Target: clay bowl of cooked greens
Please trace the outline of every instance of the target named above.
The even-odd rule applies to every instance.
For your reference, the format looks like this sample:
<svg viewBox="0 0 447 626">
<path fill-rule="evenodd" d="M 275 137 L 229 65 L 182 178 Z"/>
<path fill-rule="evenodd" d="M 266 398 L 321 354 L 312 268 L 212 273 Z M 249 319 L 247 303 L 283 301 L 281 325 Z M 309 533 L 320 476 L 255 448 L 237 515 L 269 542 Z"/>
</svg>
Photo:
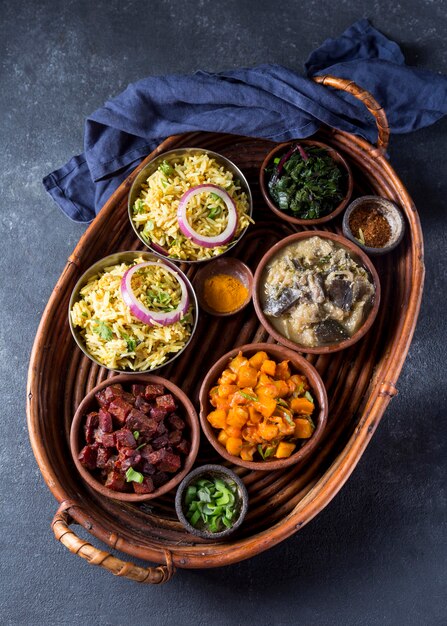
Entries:
<svg viewBox="0 0 447 626">
<path fill-rule="evenodd" d="M 260 168 L 260 187 L 265 201 L 271 210 L 279 217 L 293 224 L 312 225 L 325 223 L 340 214 L 347 205 L 351 197 L 353 189 L 353 178 L 349 166 L 341 154 L 331 147 L 318 141 L 308 140 L 301 140 L 279 144 L 268 153 Z"/>
<path fill-rule="evenodd" d="M 327 420 L 328 403 L 325 387 L 316 369 L 303 357 L 296 352 L 278 344 L 258 343 L 235 348 L 220 358 L 209 371 L 202 384 L 199 394 L 201 427 L 208 440 L 221 456 L 234 464 L 248 469 L 270 471 L 284 468 L 307 459 L 321 439 Z"/>
<path fill-rule="evenodd" d="M 152 160 L 139 172 L 130 189 L 128 207 L 129 220 L 138 238 L 147 246 L 156 252 L 174 260 L 192 263 L 207 261 L 227 252 L 239 241 L 252 221 L 252 196 L 247 180 L 239 168 L 229 160 L 218 153 L 200 148 L 180 148 L 163 153 Z"/>
<path fill-rule="evenodd" d="M 108 256 L 96 262 L 80 277 L 73 290 L 69 304 L 69 325 L 76 343 L 86 356 L 99 365 L 118 372 L 141 373 L 153 371 L 172 362 L 189 344 L 197 327 L 199 308 L 194 290 L 186 275 L 174 264 L 165 258 L 148 251 L 123 251 Z"/>
<path fill-rule="evenodd" d="M 189 533 L 202 538 L 214 540 L 223 538 L 234 532 L 243 523 L 248 507 L 248 494 L 245 485 L 235 472 L 224 466 L 211 464 L 196 468 L 185 477 L 179 486 L 176 493 L 175 506 L 178 517 Z"/>
<path fill-rule="evenodd" d="M 322 231 L 305 231 L 287 237 L 279 242 L 264 255 L 257 268 L 254 279 L 253 300 L 256 313 L 261 323 L 274 339 L 292 349 L 309 353 L 329 353 L 347 348 L 363 337 L 373 324 L 380 304 L 380 282 L 374 266 L 368 256 L 356 245 L 340 235 Z"/>
</svg>

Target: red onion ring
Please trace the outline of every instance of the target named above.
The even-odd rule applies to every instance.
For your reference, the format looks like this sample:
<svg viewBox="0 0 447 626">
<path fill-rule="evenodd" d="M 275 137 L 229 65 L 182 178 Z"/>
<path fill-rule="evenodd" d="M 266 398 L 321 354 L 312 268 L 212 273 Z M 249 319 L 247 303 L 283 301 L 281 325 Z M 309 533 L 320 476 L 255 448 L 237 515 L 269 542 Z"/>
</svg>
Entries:
<svg viewBox="0 0 447 626">
<path fill-rule="evenodd" d="M 125 303 L 135 317 L 144 323 L 151 325 L 158 324 L 164 326 L 172 324 L 180 320 L 188 309 L 189 305 L 189 297 L 186 284 L 178 273 L 164 263 L 150 262 L 145 262 L 134 266 L 125 272 L 121 282 L 121 293 Z M 181 299 L 176 309 L 169 312 L 164 312 L 152 311 L 145 307 L 136 297 L 131 286 L 131 281 L 135 272 L 142 268 L 149 266 L 154 266 L 161 267 L 166 271 L 174 275 L 181 288 Z"/>
<path fill-rule="evenodd" d="M 236 207 L 233 200 L 223 188 L 213 184 L 204 184 L 193 187 L 183 194 L 180 200 L 177 213 L 179 228 L 184 235 L 196 244 L 206 248 L 211 248 L 224 245 L 230 241 L 234 236 L 237 227 L 238 217 Z M 186 211 L 188 203 L 193 196 L 205 192 L 214 193 L 220 197 L 226 205 L 228 210 L 228 223 L 223 232 L 215 236 L 205 236 L 198 233 L 192 228 L 187 219 Z"/>
</svg>

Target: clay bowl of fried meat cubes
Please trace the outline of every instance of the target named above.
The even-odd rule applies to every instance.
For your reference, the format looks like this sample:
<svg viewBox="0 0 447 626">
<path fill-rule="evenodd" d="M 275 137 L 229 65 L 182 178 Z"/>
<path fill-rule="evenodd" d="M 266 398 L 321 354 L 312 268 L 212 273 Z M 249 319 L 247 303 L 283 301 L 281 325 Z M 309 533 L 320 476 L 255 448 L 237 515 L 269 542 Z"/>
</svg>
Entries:
<svg viewBox="0 0 447 626">
<path fill-rule="evenodd" d="M 119 375 L 101 383 L 90 391 L 78 407 L 71 426 L 70 441 L 71 452 L 77 469 L 86 483 L 102 495 L 118 500 L 130 502 L 139 502 L 156 498 L 176 487 L 191 469 L 198 452 L 200 433 L 198 418 L 193 405 L 181 389 L 167 379 L 152 375 Z"/>
</svg>

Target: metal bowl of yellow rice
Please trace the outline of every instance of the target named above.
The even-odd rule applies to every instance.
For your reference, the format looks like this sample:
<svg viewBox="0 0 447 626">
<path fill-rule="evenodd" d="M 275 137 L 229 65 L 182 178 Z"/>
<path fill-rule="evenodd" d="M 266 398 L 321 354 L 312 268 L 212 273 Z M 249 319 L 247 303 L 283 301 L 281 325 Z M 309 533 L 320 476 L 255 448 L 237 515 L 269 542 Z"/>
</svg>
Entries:
<svg viewBox="0 0 447 626">
<path fill-rule="evenodd" d="M 164 257 L 147 251 L 126 251 L 112 254 L 96 262 L 80 277 L 71 294 L 68 313 L 70 328 L 76 343 L 86 356 L 99 365 L 113 371 L 135 373 L 151 372 L 170 363 L 182 353 L 191 341 L 197 327 L 198 317 L 198 304 L 194 290 L 189 280 L 180 269 Z M 186 284 L 190 303 L 189 310 L 181 320 L 166 326 L 145 324 L 132 315 L 129 308 L 122 299 L 120 288 L 122 278 L 127 269 L 136 264 L 148 261 L 156 262 L 174 269 Z"/>
<path fill-rule="evenodd" d="M 193 263 L 208 261 L 227 252 L 240 240 L 252 220 L 253 205 L 251 192 L 247 180 L 239 168 L 227 158 L 215 152 L 199 148 L 182 148 L 163 153 L 152 160 L 141 170 L 133 183 L 129 194 L 128 205 L 129 220 L 138 238 L 148 247 L 172 260 Z M 177 211 L 180 200 L 184 193 L 193 187 L 206 184 L 218 185 L 226 191 L 235 204 L 238 218 L 236 231 L 233 238 L 227 244 L 211 248 L 205 248 L 193 242 L 181 232 L 177 218 Z M 188 205 L 188 220 L 195 231 L 205 236 L 217 236 L 224 230 L 227 224 L 225 204 L 211 194 L 198 194 Z"/>
</svg>

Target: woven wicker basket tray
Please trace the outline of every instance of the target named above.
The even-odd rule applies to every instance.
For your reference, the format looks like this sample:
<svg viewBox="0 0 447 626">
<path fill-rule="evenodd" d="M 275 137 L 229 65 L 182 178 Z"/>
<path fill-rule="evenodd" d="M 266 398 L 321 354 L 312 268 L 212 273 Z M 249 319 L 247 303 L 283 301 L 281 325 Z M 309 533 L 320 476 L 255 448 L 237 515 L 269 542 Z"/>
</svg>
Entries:
<svg viewBox="0 0 447 626">
<path fill-rule="evenodd" d="M 382 302 L 376 322 L 364 338 L 349 349 L 333 354 L 308 356 L 323 378 L 329 397 L 329 421 L 322 443 L 309 461 L 280 471 L 256 472 L 233 467 L 249 489 L 250 509 L 239 534 L 226 542 L 202 542 L 186 533 L 174 514 L 174 492 L 144 505 L 120 503 L 100 496 L 81 481 L 69 453 L 69 429 L 76 407 L 92 387 L 113 374 L 97 366 L 81 353 L 71 337 L 67 316 L 68 299 L 77 280 L 88 267 L 103 256 L 119 250 L 139 249 L 141 245 L 128 222 L 127 199 L 130 186 L 141 167 L 160 152 L 179 147 L 204 147 L 225 155 L 243 170 L 253 190 L 255 224 L 232 251 L 254 270 L 264 251 L 280 239 L 300 229 L 277 219 L 263 204 L 257 181 L 260 165 L 272 142 L 229 135 L 194 133 L 169 138 L 153 152 L 117 190 L 88 229 L 70 257 L 46 307 L 35 339 L 29 370 L 27 412 L 31 444 L 44 479 L 60 505 L 51 525 L 57 538 L 73 553 L 116 574 L 144 583 L 167 582 L 176 568 L 210 568 L 238 562 L 272 547 L 299 530 L 328 504 L 351 474 L 374 433 L 391 398 L 397 393 L 396 383 L 410 345 L 420 306 L 424 276 L 422 235 L 417 212 L 405 188 L 383 155 L 389 137 L 385 113 L 368 93 L 346 80 L 319 76 L 318 81 L 342 89 L 361 99 L 376 119 L 379 133 L 377 147 L 346 133 L 324 129 L 315 136 L 339 150 L 352 166 L 357 196 L 372 192 L 395 201 L 406 215 L 406 235 L 397 250 L 374 260 L 382 284 Z M 273 341 L 260 325 L 251 305 L 232 318 L 214 318 L 201 313 L 198 330 L 187 350 L 173 363 L 156 372 L 180 386 L 196 405 L 201 380 L 213 362 L 234 346 L 261 341 Z M 75 521 L 104 543 L 132 556 L 163 565 L 145 568 L 123 561 L 79 538 L 69 527 Z M 197 464 L 222 461 L 203 438 Z M 325 225 L 325 229 L 341 232 L 341 218 Z M 181 265 L 191 279 L 198 266 Z"/>
</svg>

